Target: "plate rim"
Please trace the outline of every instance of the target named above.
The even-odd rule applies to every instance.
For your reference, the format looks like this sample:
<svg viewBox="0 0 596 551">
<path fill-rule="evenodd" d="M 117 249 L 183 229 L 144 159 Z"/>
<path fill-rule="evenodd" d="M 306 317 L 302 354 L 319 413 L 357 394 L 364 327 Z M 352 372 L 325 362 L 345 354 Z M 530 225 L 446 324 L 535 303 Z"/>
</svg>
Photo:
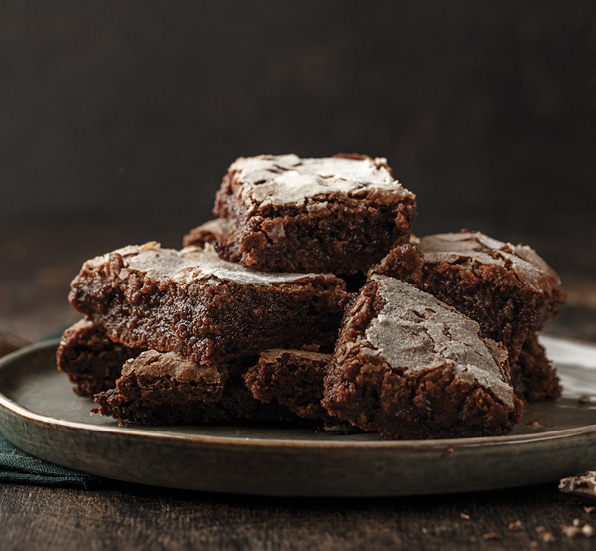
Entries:
<svg viewBox="0 0 596 551">
<path fill-rule="evenodd" d="M 388 497 L 458 493 L 518 487 L 555 481 L 593 467 L 596 460 L 596 425 L 582 425 L 569 429 L 517 435 L 450 439 L 383 441 L 304 438 L 253 436 L 249 434 L 208 434 L 196 424 L 196 432 L 172 432 L 170 427 L 134 428 L 92 424 L 53 417 L 31 410 L 6 396 L 23 387 L 30 376 L 60 376 L 50 355 L 60 340 L 54 339 L 40 342 L 0 359 L 0 429 L 10 441 L 31 455 L 64 467 L 115 480 L 195 491 L 278 497 Z M 26 364 L 28 355 L 32 355 L 32 365 Z M 225 429 L 235 429 L 233 425 L 225 424 Z"/>
<path fill-rule="evenodd" d="M 146 428 L 94 425 L 78 421 L 70 421 L 35 412 L 6 396 L 0 385 L 0 408 L 23 419 L 42 425 L 67 430 L 131 436 L 143 438 L 160 439 L 226 446 L 280 448 L 335 448 L 415 450 L 426 451 L 433 449 L 455 448 L 459 449 L 466 448 L 501 446 L 557 440 L 582 435 L 596 433 L 596 424 L 588 425 L 576 428 L 530 434 L 417 440 L 391 440 L 369 441 L 343 440 L 314 440 L 286 438 L 282 439 L 245 436 L 230 436 L 203 434 L 173 433 L 166 430 L 147 430 Z M 40 351 L 57 347 L 60 342 L 59 338 L 40 341 L 9 354 L 0 359 L 0 374 L 15 361 Z M 547 338 L 566 342 L 579 344 L 593 348 L 596 355 L 596 344 L 585 341 L 575 340 L 548 335 Z M 199 429 L 202 425 L 192 425 Z M 234 427 L 226 424 L 221 426 Z"/>
</svg>

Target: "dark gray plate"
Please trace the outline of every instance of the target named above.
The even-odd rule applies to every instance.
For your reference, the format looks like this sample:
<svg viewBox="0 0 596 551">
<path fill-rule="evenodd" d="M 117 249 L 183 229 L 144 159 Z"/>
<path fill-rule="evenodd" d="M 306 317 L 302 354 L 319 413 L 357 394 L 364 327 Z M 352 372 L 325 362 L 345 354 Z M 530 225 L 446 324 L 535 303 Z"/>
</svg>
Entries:
<svg viewBox="0 0 596 551">
<path fill-rule="evenodd" d="M 512 487 L 551 481 L 596 467 L 596 346 L 556 338 L 544 338 L 542 342 L 559 370 L 564 388 L 564 397 L 557 402 L 537 404 L 527 407 L 522 421 L 510 436 L 420 441 L 383 441 L 375 434 L 344 434 L 317 432 L 306 429 L 217 426 L 146 428 L 117 426 L 113 420 L 88 414 L 93 402 L 74 395 L 66 376 L 56 371 L 55 360 L 56 341 L 34 345 L 0 360 L 0 431 L 20 449 L 53 463 L 94 474 L 128 481 L 185 489 L 269 495 L 389 496 L 457 492 Z M 593 395 L 593 404 L 581 404 L 578 395 Z"/>
</svg>

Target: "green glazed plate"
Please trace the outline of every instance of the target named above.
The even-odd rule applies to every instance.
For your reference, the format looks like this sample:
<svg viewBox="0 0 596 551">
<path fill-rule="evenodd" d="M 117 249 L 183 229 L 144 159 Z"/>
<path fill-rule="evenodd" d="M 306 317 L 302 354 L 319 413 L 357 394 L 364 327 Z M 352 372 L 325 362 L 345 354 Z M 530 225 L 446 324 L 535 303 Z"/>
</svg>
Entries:
<svg viewBox="0 0 596 551">
<path fill-rule="evenodd" d="M 113 419 L 90 415 L 91 400 L 74 396 L 66 375 L 56 371 L 55 356 L 57 341 L 37 344 L 0 359 L 0 430 L 16 447 L 52 463 L 105 477 L 160 486 L 207 491 L 265 495 L 300 496 L 394 496 L 473 491 L 512 487 L 548 482 L 596 468 L 596 345 L 545 336 L 541 341 L 558 370 L 564 389 L 563 397 L 559 401 L 536 404 L 526 407 L 523 420 L 509 436 L 417 441 L 382 441 L 377 434 L 338 434 L 304 429 L 227 426 L 159 427 L 118 427 Z M 591 404 L 578 397 L 592 396 Z"/>
</svg>

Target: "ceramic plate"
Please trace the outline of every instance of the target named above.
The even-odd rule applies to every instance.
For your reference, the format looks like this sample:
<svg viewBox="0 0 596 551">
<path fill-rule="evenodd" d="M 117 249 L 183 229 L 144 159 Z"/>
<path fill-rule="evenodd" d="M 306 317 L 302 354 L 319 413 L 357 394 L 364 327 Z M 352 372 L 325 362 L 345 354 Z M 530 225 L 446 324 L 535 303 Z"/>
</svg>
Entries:
<svg viewBox="0 0 596 551">
<path fill-rule="evenodd" d="M 304 496 L 390 496 L 458 492 L 512 487 L 545 482 L 596 468 L 596 346 L 562 339 L 546 337 L 542 340 L 561 377 L 565 395 L 556 402 L 535 404 L 526 408 L 523 420 L 509 436 L 417 441 L 383 441 L 375 434 L 337 434 L 302 429 L 217 426 L 144 428 L 136 427 L 119 428 L 112 419 L 89 415 L 92 401 L 74 395 L 65 374 L 56 371 L 55 361 L 56 341 L 33 345 L 0 360 L 0 431 L 19 448 L 49 462 L 101 476 L 141 483 L 185 489 L 267 495 Z M 577 399 L 586 395 L 592 396 L 592 404 Z"/>
</svg>

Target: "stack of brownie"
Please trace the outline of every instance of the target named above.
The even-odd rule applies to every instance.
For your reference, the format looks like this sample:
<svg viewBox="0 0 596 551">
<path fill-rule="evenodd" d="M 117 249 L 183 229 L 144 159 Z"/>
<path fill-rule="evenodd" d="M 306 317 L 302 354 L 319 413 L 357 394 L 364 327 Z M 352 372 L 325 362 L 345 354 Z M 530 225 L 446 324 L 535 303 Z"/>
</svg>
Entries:
<svg viewBox="0 0 596 551">
<path fill-rule="evenodd" d="M 85 318 L 64 332 L 57 354 L 58 369 L 67 373 L 77 395 L 93 397 L 100 414 L 114 417 L 119 424 L 136 423 L 148 425 L 257 422 L 305 424 L 326 429 L 374 431 L 389 439 L 495 435 L 508 433 L 521 417 L 523 402 L 558 398 L 560 391 L 558 379 L 536 337 L 546 320 L 556 314 L 565 297 L 557 275 L 531 248 L 502 243 L 479 233 L 465 232 L 416 238 L 410 232 L 417 213 L 415 196 L 396 181 L 385 159 L 350 154 L 319 159 L 266 155 L 239 159 L 231 165 L 215 198 L 215 218 L 184 235 L 182 250 L 163 249 L 156 242 L 126 247 L 87 261 L 71 285 L 70 302 Z"/>
</svg>

